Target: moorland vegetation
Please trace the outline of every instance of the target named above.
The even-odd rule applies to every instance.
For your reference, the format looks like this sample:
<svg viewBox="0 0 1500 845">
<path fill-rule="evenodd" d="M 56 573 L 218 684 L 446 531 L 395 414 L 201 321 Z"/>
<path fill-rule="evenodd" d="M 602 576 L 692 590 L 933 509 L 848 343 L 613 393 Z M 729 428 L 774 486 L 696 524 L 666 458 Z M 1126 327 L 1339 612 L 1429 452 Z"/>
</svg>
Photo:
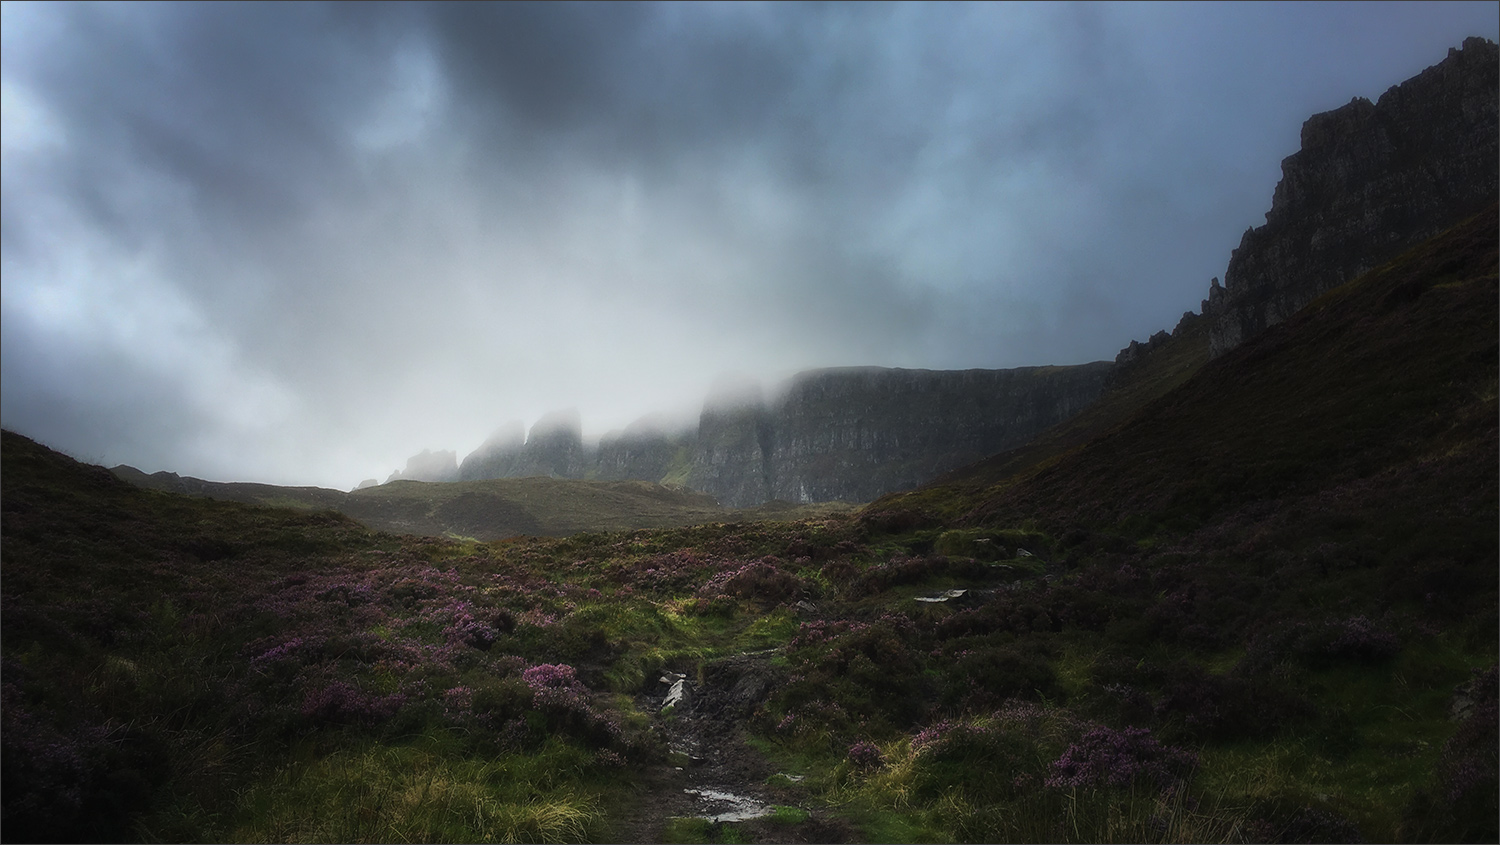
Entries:
<svg viewBox="0 0 1500 845">
<path fill-rule="evenodd" d="M 2 835 L 6 840 L 409 841 L 1492 841 L 1497 839 L 1497 217 L 1493 209 L 1320 298 L 1296 316 L 1213 361 L 1189 355 L 1078 434 L 847 514 L 480 542 L 380 533 L 340 513 L 296 511 L 142 490 L 7 431 L 3 443 Z M 746 822 L 692 817 L 681 790 L 714 779 L 762 798 L 771 812 Z M 695 696 L 663 712 L 664 681 L 680 676 Z"/>
</svg>

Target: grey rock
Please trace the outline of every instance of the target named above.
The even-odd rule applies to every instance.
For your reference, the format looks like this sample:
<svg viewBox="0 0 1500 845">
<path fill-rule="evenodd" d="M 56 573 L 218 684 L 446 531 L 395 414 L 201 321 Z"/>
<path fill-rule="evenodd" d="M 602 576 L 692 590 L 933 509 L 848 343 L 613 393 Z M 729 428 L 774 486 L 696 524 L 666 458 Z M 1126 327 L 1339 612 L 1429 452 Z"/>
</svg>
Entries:
<svg viewBox="0 0 1500 845">
<path fill-rule="evenodd" d="M 405 469 L 392 474 L 386 481 L 407 480 L 429 482 L 447 482 L 459 480 L 459 469 L 455 453 L 451 451 L 436 451 L 425 450 L 407 460 Z"/>
<path fill-rule="evenodd" d="M 777 499 L 798 503 L 837 501 L 862 502 L 915 486 L 942 473 L 1024 443 L 1043 430 L 1076 414 L 1102 394 L 1113 365 L 1098 361 L 1080 366 L 951 371 L 892 369 L 868 367 L 815 370 L 795 375 L 774 404 L 745 401 L 730 408 L 707 405 L 700 420 L 697 461 L 689 485 L 714 495 L 725 505 L 739 508 Z"/>
<path fill-rule="evenodd" d="M 465 458 L 460 467 L 461 480 L 474 480 L 515 477 L 518 459 L 525 442 L 525 430 L 521 421 L 509 421 L 498 429 L 476 450 Z"/>
<path fill-rule="evenodd" d="M 925 596 L 919 596 L 915 598 L 916 601 L 927 603 L 944 603 L 963 598 L 969 591 L 966 589 L 951 589 L 942 593 Z"/>
<path fill-rule="evenodd" d="M 685 468 L 691 460 L 696 434 L 690 430 L 675 430 L 661 418 L 653 415 L 641 418 L 622 430 L 605 435 L 592 462 L 592 477 L 602 480 L 646 480 L 659 482 L 668 481 L 675 468 L 680 464 Z"/>
<path fill-rule="evenodd" d="M 774 403 L 756 382 L 740 379 L 717 383 L 700 413 L 697 431 L 674 431 L 648 418 L 604 438 L 596 450 L 583 446 L 577 410 L 550 415 L 537 423 L 521 444 L 518 423 L 499 431 L 462 463 L 463 479 L 522 477 L 530 475 L 680 483 L 709 494 L 728 507 L 750 507 L 777 499 L 797 503 L 836 501 L 862 502 L 917 485 L 950 470 L 1027 442 L 1041 431 L 1076 414 L 1102 394 L 1114 366 L 1107 361 L 1076 366 L 953 371 L 858 368 L 815 370 L 801 373 L 782 386 Z"/>
<path fill-rule="evenodd" d="M 1376 104 L 1358 97 L 1342 108 L 1312 116 L 1302 127 L 1301 150 L 1285 159 L 1265 225 L 1248 230 L 1232 254 L 1223 287 L 1213 285 L 1203 308 L 1211 321 L 1210 352 L 1215 358 L 1269 327 L 1283 321 L 1323 293 L 1381 264 L 1473 215 L 1497 196 L 1497 79 L 1500 75 L 1500 55 L 1494 42 L 1471 37 L 1442 62 L 1385 92 Z"/>
<path fill-rule="evenodd" d="M 679 676 L 673 680 L 661 708 L 662 713 L 680 707 L 686 707 L 690 705 L 691 688 L 684 677 Z M 665 682 L 667 678 L 661 679 Z"/>
</svg>

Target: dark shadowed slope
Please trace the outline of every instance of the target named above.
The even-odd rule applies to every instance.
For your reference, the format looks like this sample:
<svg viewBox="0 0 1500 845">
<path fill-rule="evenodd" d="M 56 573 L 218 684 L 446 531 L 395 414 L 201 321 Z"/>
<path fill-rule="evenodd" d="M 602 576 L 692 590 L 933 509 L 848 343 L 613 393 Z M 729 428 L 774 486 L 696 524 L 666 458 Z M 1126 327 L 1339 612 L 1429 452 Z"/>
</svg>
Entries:
<svg viewBox="0 0 1500 845">
<path fill-rule="evenodd" d="M 264 841 L 1495 841 L 1496 445 L 1496 216 L 1493 211 L 1346 287 L 1213 363 L 1109 433 L 992 488 L 930 489 L 883 500 L 858 519 L 704 526 L 487 544 L 376 534 L 337 512 L 307 513 L 141 491 L 11 434 L 4 435 L 3 839 Z M 687 788 L 748 794 L 775 814 L 743 824 L 692 818 Z M 960 520 L 921 513 L 937 497 L 966 510 Z M 662 713 L 676 678 L 692 695 Z"/>
<path fill-rule="evenodd" d="M 1054 461 L 1039 463 L 1024 450 L 997 457 L 948 484 L 883 499 L 870 507 L 868 517 L 924 521 L 966 511 L 965 523 L 980 524 L 1028 518 L 1142 536 L 1190 531 L 1253 503 L 1284 508 L 1355 485 L 1374 491 L 1403 489 L 1408 483 L 1460 498 L 1448 507 L 1494 515 L 1496 403 L 1496 218 L 1494 208 L 1353 282 L 1329 292 L 1288 321 L 1201 369 L 1190 380 L 1150 404 L 1119 427 Z M 1067 431 L 1048 435 L 1065 445 Z M 1413 500 L 1411 519 L 1424 519 Z M 999 480 L 981 490 L 973 481 Z"/>
<path fill-rule="evenodd" d="M 1188 315 L 1164 342 L 1154 345 L 1137 360 L 1118 366 L 1112 375 L 1108 391 L 1096 402 L 1074 417 L 1049 429 L 1024 446 L 1003 452 L 946 474 L 930 483 L 928 487 L 982 488 L 994 485 L 1075 449 L 1125 422 L 1151 402 L 1184 383 L 1208 361 L 1207 322 L 1199 315 Z"/>
</svg>

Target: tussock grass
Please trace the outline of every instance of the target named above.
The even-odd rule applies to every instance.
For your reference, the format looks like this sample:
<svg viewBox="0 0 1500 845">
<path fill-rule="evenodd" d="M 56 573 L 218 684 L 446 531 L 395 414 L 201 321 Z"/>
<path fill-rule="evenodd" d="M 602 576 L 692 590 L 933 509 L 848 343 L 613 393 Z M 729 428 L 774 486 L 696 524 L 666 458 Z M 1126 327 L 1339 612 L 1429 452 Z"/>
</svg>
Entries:
<svg viewBox="0 0 1500 845">
<path fill-rule="evenodd" d="M 629 802 L 636 773 L 670 760 L 644 693 L 667 668 L 714 689 L 755 748 L 804 780 L 778 779 L 778 799 L 840 817 L 869 841 L 1187 841 L 1495 839 L 1494 674 L 1496 655 L 1496 282 L 1493 214 L 1331 294 L 1306 314 L 1202 369 L 1161 395 L 1105 435 L 991 486 L 919 491 L 848 518 L 701 525 L 483 543 L 379 534 L 336 512 L 297 512 L 142 491 L 9 433 L 4 434 L 3 751 L 4 839 L 314 841 L 578 841 L 610 835 L 605 809 Z M 734 841 L 750 828 L 675 820 L 665 835 L 683 841 Z M 916 603 L 917 596 L 966 589 L 961 601 Z"/>
<path fill-rule="evenodd" d="M 596 800 L 562 789 L 545 790 L 546 798 L 537 798 L 538 785 L 527 777 L 539 768 L 565 760 L 524 760 L 516 756 L 492 760 L 455 759 L 417 748 L 396 746 L 337 752 L 317 760 L 288 764 L 246 790 L 228 839 L 244 842 L 582 842 L 599 833 L 602 819 Z"/>
</svg>

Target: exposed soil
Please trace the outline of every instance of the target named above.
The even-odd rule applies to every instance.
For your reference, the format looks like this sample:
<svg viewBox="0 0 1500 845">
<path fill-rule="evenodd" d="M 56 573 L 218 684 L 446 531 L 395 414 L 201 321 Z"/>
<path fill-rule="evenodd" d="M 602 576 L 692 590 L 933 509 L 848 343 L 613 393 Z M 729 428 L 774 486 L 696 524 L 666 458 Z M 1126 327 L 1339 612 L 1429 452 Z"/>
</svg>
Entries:
<svg viewBox="0 0 1500 845">
<path fill-rule="evenodd" d="M 780 680 L 780 673 L 771 665 L 768 655 L 740 655 L 705 665 L 701 679 L 685 678 L 686 699 L 654 720 L 673 753 L 666 762 L 643 770 L 633 805 L 618 812 L 615 833 L 618 841 L 632 843 L 662 842 L 671 819 L 689 817 L 709 819 L 714 825 L 712 839 L 723 839 L 722 825 L 733 825 L 737 840 L 759 843 L 850 842 L 855 833 L 846 822 L 807 802 L 797 789 L 766 783 L 777 771 L 768 760 L 746 742 L 745 722 Z M 637 698 L 638 706 L 649 712 L 661 709 L 675 677 L 665 676 Z M 776 822 L 770 818 L 772 806 L 800 807 L 811 815 L 801 823 Z"/>
</svg>

